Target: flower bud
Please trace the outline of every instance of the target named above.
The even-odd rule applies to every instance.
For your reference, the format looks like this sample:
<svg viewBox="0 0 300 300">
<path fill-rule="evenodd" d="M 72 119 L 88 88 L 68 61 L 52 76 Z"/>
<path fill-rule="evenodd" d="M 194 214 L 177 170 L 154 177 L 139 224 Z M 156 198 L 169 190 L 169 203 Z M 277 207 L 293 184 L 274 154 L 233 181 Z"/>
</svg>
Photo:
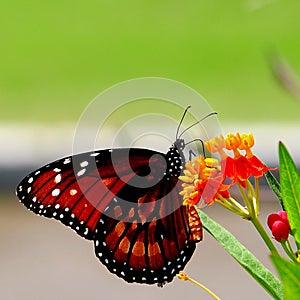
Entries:
<svg viewBox="0 0 300 300">
<path fill-rule="evenodd" d="M 272 229 L 272 233 L 275 239 L 280 242 L 283 240 L 285 240 L 284 241 L 288 239 L 289 232 L 289 228 L 288 227 L 284 222 L 280 221 L 275 221 L 273 224 Z"/>
<path fill-rule="evenodd" d="M 280 217 L 282 221 L 283 222 L 288 226 L 289 230 L 291 230 L 287 215 L 286 211 L 279 211 L 278 214 Z"/>
<path fill-rule="evenodd" d="M 267 222 L 269 227 L 270 228 L 275 239 L 280 242 L 283 240 L 287 240 L 290 230 L 290 225 L 287 217 L 287 213 L 284 211 L 279 211 L 278 213 L 269 215 Z"/>
</svg>

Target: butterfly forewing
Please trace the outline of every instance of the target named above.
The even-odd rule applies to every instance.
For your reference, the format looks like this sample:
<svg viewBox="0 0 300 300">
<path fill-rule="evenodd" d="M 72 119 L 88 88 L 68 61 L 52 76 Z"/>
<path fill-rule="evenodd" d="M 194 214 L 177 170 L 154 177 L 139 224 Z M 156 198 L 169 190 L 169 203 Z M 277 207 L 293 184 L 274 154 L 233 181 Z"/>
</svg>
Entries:
<svg viewBox="0 0 300 300">
<path fill-rule="evenodd" d="M 22 203 L 29 209 L 37 214 L 56 219 L 75 230 L 79 234 L 84 237 L 90 239 L 94 237 L 94 231 L 100 217 L 101 213 L 112 199 L 111 195 L 117 193 L 134 174 L 134 169 L 143 170 L 149 168 L 149 158 L 156 152 L 134 149 L 131 153 L 131 159 L 136 159 L 133 168 L 124 162 L 128 159 L 124 154 L 129 151 L 126 149 L 115 149 L 119 154 L 114 157 L 114 165 L 112 164 L 111 155 L 111 150 L 104 150 L 76 155 L 72 157 L 68 157 L 61 159 L 43 167 L 24 178 L 17 188 L 17 195 Z"/>
</svg>

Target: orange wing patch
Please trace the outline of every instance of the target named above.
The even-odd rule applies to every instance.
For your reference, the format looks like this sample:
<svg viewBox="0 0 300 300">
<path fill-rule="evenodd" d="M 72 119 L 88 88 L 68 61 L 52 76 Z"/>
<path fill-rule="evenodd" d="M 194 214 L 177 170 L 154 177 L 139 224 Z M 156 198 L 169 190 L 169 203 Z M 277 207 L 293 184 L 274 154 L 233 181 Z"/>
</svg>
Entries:
<svg viewBox="0 0 300 300">
<path fill-rule="evenodd" d="M 125 236 L 121 241 L 119 245 L 117 250 L 115 252 L 115 259 L 119 261 L 120 262 L 125 262 L 127 260 L 128 254 L 130 247 L 130 240 Z"/>
<path fill-rule="evenodd" d="M 123 222 L 119 222 L 114 228 L 114 230 L 113 230 L 107 235 L 106 242 L 110 249 L 113 250 L 118 244 L 119 240 L 125 229 L 125 225 Z"/>
<path fill-rule="evenodd" d="M 148 250 L 149 264 L 151 269 L 158 269 L 165 264 L 161 253 L 161 250 L 158 243 L 156 242 L 151 244 L 150 242 L 148 245 Z"/>
<path fill-rule="evenodd" d="M 145 258 L 145 248 L 144 243 L 145 233 L 143 232 L 141 232 L 138 237 L 136 241 L 133 246 L 132 251 L 130 258 L 130 262 L 129 260 L 130 265 L 132 265 L 134 269 L 139 270 L 140 270 L 146 267 L 147 266 Z"/>
<path fill-rule="evenodd" d="M 147 248 L 148 252 L 149 264 L 150 268 L 155 270 L 160 268 L 164 265 L 164 261 L 162 255 L 160 247 L 157 241 L 156 242 L 155 231 L 157 223 L 155 217 L 150 224 L 149 226 L 148 239 L 148 246 Z"/>
</svg>

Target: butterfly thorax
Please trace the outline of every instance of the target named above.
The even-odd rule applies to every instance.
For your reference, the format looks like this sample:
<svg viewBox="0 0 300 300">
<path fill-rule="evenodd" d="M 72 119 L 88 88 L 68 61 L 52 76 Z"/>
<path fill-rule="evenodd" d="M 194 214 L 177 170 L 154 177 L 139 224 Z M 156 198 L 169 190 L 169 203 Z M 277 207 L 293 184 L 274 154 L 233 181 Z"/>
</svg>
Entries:
<svg viewBox="0 0 300 300">
<path fill-rule="evenodd" d="M 185 146 L 184 140 L 182 139 L 177 139 L 174 143 L 170 148 L 166 155 L 167 165 L 166 173 L 167 179 L 173 178 L 177 178 L 181 175 L 183 168 L 184 163 L 185 165 L 185 159 L 183 154 L 183 150 Z"/>
</svg>

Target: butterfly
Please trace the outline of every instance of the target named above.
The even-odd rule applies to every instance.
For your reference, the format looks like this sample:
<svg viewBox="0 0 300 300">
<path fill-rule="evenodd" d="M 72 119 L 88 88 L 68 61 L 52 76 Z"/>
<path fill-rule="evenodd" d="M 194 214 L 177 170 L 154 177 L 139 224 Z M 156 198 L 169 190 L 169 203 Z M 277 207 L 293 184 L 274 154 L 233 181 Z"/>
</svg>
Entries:
<svg viewBox="0 0 300 300">
<path fill-rule="evenodd" d="M 176 140 L 165 154 L 152 150 L 140 148 L 124 148 L 106 149 L 88 152 L 62 158 L 44 166 L 25 177 L 17 186 L 16 194 L 20 201 L 30 210 L 39 215 L 58 220 L 72 229 L 83 238 L 93 241 L 96 255 L 109 271 L 130 283 L 156 284 L 161 287 L 166 283 L 171 282 L 176 274 L 183 269 L 195 251 L 196 243 L 202 240 L 202 223 L 194 207 L 183 205 L 183 201 L 179 193 L 181 189 L 181 184 L 178 178 L 182 173 L 185 162 L 183 151 L 186 144 L 178 135 L 179 128 L 189 107 L 185 111 L 177 129 Z"/>
</svg>

